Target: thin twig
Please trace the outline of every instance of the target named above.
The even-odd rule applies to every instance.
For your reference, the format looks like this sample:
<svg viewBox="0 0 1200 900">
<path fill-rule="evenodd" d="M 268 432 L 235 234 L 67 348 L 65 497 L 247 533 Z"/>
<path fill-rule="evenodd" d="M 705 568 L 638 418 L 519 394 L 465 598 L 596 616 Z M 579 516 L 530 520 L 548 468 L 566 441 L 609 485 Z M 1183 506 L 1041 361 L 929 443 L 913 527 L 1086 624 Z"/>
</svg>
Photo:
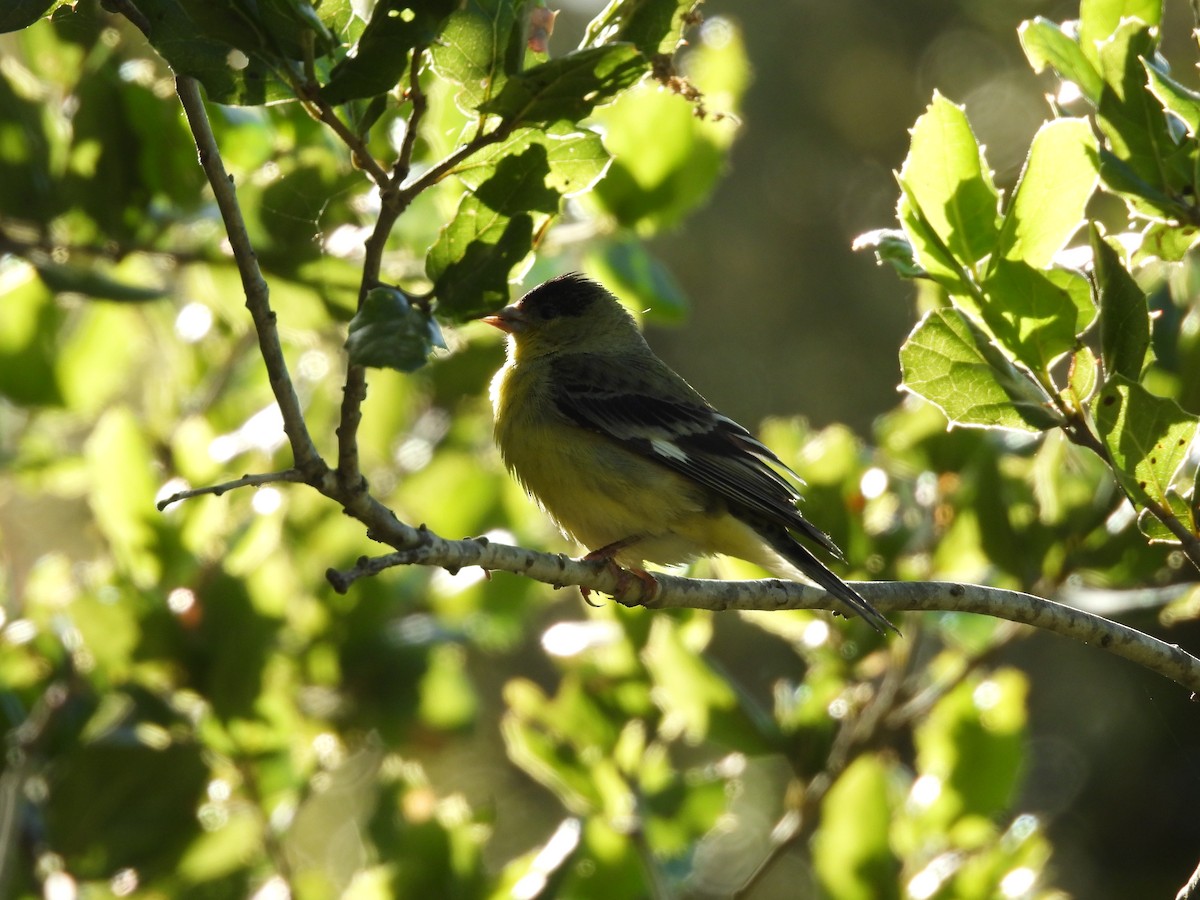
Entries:
<svg viewBox="0 0 1200 900">
<path fill-rule="evenodd" d="M 638 579 L 624 578 L 605 564 L 535 551 L 476 538 L 452 542 L 422 528 L 418 531 L 405 526 L 408 549 L 371 560 L 364 560 L 352 571 L 326 573 L 336 589 L 344 590 L 357 578 L 393 566 L 417 564 L 444 567 L 452 571 L 469 566 L 516 573 L 556 586 L 576 585 L 610 595 L 619 594 L 618 601 L 628 606 L 643 606 L 648 609 L 685 608 L 721 611 L 801 609 L 834 611 L 837 603 L 822 590 L 796 582 L 771 579 L 748 581 L 721 581 L 656 574 L 654 596 L 644 597 L 647 591 Z M 979 585 L 944 582 L 853 582 L 863 597 L 885 613 L 903 610 L 966 612 L 987 615 L 1041 628 L 1105 650 L 1150 669 L 1200 695 L 1200 660 L 1181 649 L 1122 624 L 1030 594 Z M 387 522 L 381 519 L 372 531 L 373 538 L 395 546 Z"/>
<path fill-rule="evenodd" d="M 321 96 L 319 84 L 302 83 L 295 79 L 291 86 L 308 114 L 331 129 L 347 147 L 350 151 L 354 164 L 368 174 L 378 187 L 383 188 L 389 183 L 390 178 L 387 172 L 371 153 L 365 141 L 340 119 L 331 105 Z"/>
<path fill-rule="evenodd" d="M 285 482 L 299 483 L 306 481 L 305 474 L 298 469 L 292 469 L 267 473 L 245 475 L 238 479 L 214 485 L 180 491 L 156 503 L 156 508 L 160 511 L 179 501 L 205 495 L 220 496 L 233 489 L 250 486 L 259 486 L 272 483 Z"/>
<path fill-rule="evenodd" d="M 269 302 L 269 288 L 262 274 L 241 213 L 232 179 L 226 171 L 205 109 L 198 82 L 193 78 L 179 75 L 176 79 L 176 89 L 197 146 L 200 160 L 217 202 L 241 277 L 247 307 L 253 320 L 270 385 L 280 409 L 297 468 L 315 475 L 325 468 L 308 431 L 301 406 L 284 359 L 274 313 Z"/>
<path fill-rule="evenodd" d="M 405 133 L 395 162 L 392 169 L 392 178 L 397 185 L 401 185 L 409 174 L 419 126 L 428 108 L 428 101 L 419 83 L 420 65 L 425 48 L 419 45 L 413 48 L 410 69 L 410 81 L 407 95 L 412 107 L 406 125 Z"/>
</svg>

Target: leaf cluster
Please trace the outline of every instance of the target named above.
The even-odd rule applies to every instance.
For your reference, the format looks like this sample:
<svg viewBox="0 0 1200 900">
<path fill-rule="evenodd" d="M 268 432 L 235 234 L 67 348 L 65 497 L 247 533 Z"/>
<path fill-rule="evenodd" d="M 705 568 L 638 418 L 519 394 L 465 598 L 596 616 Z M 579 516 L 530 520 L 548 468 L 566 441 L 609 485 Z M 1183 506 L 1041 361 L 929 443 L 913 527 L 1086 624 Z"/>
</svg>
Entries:
<svg viewBox="0 0 1200 900">
<path fill-rule="evenodd" d="M 1195 241 L 1200 144 L 1186 120 L 1197 115 L 1198 96 L 1172 79 L 1158 49 L 1161 2 L 1099 2 L 1083 2 L 1079 21 L 1060 25 L 1038 18 L 1020 26 L 1021 42 L 1035 70 L 1052 68 L 1090 110 L 1088 117 L 1055 117 L 1034 135 L 1021 175 L 1007 199 L 998 192 L 964 110 L 938 94 L 913 129 L 910 151 L 900 172 L 899 230 L 875 232 L 859 238 L 902 275 L 935 285 L 939 300 L 926 313 L 901 348 L 903 388 L 935 404 L 953 425 L 1040 433 L 1055 430 L 1100 455 L 1140 514 L 1140 524 L 1147 537 L 1179 544 L 1198 566 L 1196 462 L 1188 456 L 1200 417 L 1157 389 L 1159 366 L 1151 350 L 1151 308 L 1132 271 L 1140 264 L 1178 262 Z M 1122 201 L 1128 216 L 1119 234 L 1106 235 L 1100 222 L 1089 222 L 1083 245 L 1068 247 L 1084 221 L 1097 189 Z"/>
</svg>

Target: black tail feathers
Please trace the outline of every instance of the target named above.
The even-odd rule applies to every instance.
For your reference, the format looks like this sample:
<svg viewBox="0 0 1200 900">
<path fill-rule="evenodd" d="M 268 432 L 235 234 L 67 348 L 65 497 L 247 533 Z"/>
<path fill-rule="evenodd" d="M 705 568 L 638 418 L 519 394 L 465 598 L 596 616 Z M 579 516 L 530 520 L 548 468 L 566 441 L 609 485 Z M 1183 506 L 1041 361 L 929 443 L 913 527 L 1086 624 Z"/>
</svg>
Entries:
<svg viewBox="0 0 1200 900">
<path fill-rule="evenodd" d="M 899 636 L 900 632 L 890 621 L 862 596 L 827 567 L 789 533 L 782 529 L 777 530 L 764 534 L 774 549 L 805 576 L 847 606 L 851 612 L 861 617 L 878 632 L 883 634 L 890 630 Z"/>
</svg>

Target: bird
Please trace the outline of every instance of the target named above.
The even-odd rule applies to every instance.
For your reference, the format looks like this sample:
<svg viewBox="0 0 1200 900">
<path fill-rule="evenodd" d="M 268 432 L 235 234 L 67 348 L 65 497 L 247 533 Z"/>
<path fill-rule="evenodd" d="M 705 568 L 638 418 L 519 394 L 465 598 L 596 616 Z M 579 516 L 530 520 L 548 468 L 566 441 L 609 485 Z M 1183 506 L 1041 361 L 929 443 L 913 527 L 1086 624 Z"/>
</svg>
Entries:
<svg viewBox="0 0 1200 900">
<path fill-rule="evenodd" d="M 491 383 L 495 441 L 506 467 L 565 534 L 590 550 L 585 559 L 605 560 L 656 586 L 644 563 L 676 565 L 719 553 L 756 563 L 774 574 L 815 583 L 880 632 L 899 631 L 880 612 L 822 562 L 800 539 L 806 540 L 838 560 L 843 556 L 831 538 L 804 518 L 797 506 L 801 494 L 783 475 L 802 481 L 773 452 L 736 421 L 722 414 L 652 351 L 626 307 L 601 284 L 574 271 L 548 280 L 482 320 L 507 334 L 506 360 Z"/>
</svg>

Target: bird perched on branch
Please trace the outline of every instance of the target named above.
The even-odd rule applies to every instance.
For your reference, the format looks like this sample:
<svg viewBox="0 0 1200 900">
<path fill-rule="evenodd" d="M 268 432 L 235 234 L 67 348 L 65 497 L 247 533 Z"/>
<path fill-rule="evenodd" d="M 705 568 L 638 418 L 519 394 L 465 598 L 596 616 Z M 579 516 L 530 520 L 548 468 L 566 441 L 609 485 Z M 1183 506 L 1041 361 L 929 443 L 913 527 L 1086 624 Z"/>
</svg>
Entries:
<svg viewBox="0 0 1200 900">
<path fill-rule="evenodd" d="M 649 348 L 632 317 L 604 287 L 575 273 L 547 281 L 483 321 L 508 333 L 507 361 L 491 384 L 496 440 L 506 465 L 565 533 L 591 550 L 587 557 L 620 564 L 653 587 L 653 579 L 641 568 L 646 561 L 670 565 L 717 553 L 745 559 L 786 577 L 802 576 L 818 585 L 881 632 L 895 626 L 819 560 L 797 538 L 804 538 L 840 559 L 840 551 L 827 535 L 808 522 L 795 507 L 800 494 L 772 465 L 795 477 L 773 452 L 741 426 L 720 413 Z"/>
</svg>

